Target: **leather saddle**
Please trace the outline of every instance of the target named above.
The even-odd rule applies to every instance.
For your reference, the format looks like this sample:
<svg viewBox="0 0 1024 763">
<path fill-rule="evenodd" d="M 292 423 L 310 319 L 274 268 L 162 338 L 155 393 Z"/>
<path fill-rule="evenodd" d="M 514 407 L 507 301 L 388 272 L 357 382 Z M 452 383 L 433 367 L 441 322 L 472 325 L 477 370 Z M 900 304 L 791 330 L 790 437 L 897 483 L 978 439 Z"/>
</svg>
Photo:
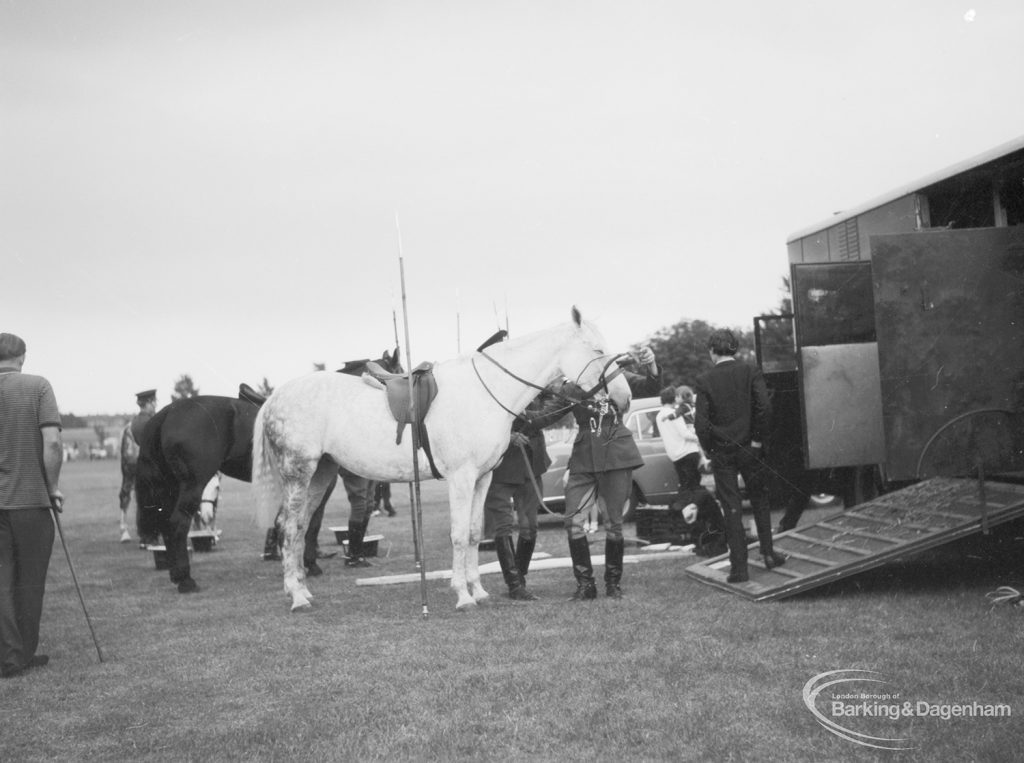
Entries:
<svg viewBox="0 0 1024 763">
<path fill-rule="evenodd" d="M 238 398 L 251 403 L 259 407 L 265 402 L 267 398 L 259 393 L 249 385 L 245 383 L 239 384 Z"/>
<path fill-rule="evenodd" d="M 438 480 L 443 478 L 437 469 L 433 459 L 428 436 L 424 421 L 437 391 L 437 385 L 433 373 L 433 364 L 428 362 L 421 363 L 408 374 L 396 374 L 387 371 L 372 361 L 367 363 L 364 378 L 368 377 L 384 388 L 390 410 L 397 423 L 396 444 L 401 444 L 405 427 L 409 424 L 415 425 L 419 444 L 427 455 L 433 477 Z M 410 400 L 410 374 L 412 378 L 412 393 L 415 397 L 416 422 L 411 421 Z"/>
</svg>

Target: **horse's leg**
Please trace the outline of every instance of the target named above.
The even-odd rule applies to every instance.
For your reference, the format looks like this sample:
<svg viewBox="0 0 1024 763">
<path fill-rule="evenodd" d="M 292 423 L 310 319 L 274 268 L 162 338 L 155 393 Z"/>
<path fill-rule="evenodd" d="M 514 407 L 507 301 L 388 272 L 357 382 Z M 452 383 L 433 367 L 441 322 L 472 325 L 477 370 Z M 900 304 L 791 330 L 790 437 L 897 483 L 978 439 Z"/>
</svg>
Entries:
<svg viewBox="0 0 1024 763">
<path fill-rule="evenodd" d="M 304 532 L 310 514 L 309 499 L 309 485 L 317 464 L 296 457 L 286 459 L 281 469 L 281 473 L 284 501 L 282 561 L 285 593 L 291 597 L 293 611 L 310 608 L 312 596 L 305 584 L 305 570 L 303 564 L 303 554 L 305 545 Z"/>
<path fill-rule="evenodd" d="M 179 593 L 191 593 L 200 590 L 190 574 L 190 565 L 187 548 L 189 531 L 202 494 L 202 486 L 194 484 L 181 484 L 179 488 L 177 499 L 166 527 L 165 542 L 170 569 L 170 580 L 177 584 Z"/>
<path fill-rule="evenodd" d="M 129 542 L 131 538 L 128 528 L 127 517 L 131 502 L 131 497 L 136 477 L 136 463 L 122 460 L 121 464 L 122 478 L 122 483 L 119 492 L 120 520 L 120 532 L 121 530 L 120 542 Z"/>
<path fill-rule="evenodd" d="M 492 472 L 487 472 L 477 480 L 474 491 L 470 517 L 470 534 L 467 554 L 466 573 L 470 592 L 476 602 L 482 602 L 488 598 L 489 594 L 482 586 L 479 570 L 479 544 L 483 537 L 483 509 L 486 497 L 491 482 Z"/>
<path fill-rule="evenodd" d="M 314 507 L 309 519 L 305 533 L 304 544 L 303 563 L 306 570 L 307 577 L 315 577 L 322 574 L 322 570 L 317 563 L 318 549 L 318 538 L 326 505 L 333 492 L 338 476 L 338 467 L 331 459 L 324 457 L 320 462 L 310 484 L 308 498 L 309 506 Z"/>
<path fill-rule="evenodd" d="M 467 579 L 467 563 L 471 533 L 471 520 L 476 482 L 476 474 L 467 468 L 449 474 L 450 532 L 453 554 L 451 587 L 457 592 L 456 610 L 461 610 L 475 606 L 478 601 L 468 592 Z"/>
</svg>

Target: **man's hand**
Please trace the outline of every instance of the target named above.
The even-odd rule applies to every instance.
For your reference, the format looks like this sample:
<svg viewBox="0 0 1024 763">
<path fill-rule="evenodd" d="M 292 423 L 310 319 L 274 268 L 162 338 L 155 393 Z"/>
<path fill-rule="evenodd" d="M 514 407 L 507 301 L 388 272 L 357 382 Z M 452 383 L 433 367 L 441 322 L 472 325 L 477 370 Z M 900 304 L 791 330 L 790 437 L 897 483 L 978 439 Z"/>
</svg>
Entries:
<svg viewBox="0 0 1024 763">
<path fill-rule="evenodd" d="M 529 443 L 529 438 L 521 432 L 511 432 L 510 445 L 520 447 L 518 446 L 526 447 Z"/>
<path fill-rule="evenodd" d="M 643 367 L 653 366 L 655 363 L 655 356 L 652 349 L 648 346 L 644 346 L 639 349 L 636 357 L 639 365 Z"/>
<path fill-rule="evenodd" d="M 65 498 L 62 492 L 58 488 L 50 494 L 51 505 L 54 510 L 59 513 L 62 513 Z"/>
</svg>

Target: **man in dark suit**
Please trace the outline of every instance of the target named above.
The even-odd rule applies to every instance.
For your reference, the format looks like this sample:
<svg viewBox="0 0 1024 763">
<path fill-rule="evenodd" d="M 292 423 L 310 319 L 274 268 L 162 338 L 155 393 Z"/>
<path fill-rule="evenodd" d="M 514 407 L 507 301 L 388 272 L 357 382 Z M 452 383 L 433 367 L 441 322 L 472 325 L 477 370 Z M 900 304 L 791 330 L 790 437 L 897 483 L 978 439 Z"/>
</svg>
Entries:
<svg viewBox="0 0 1024 763">
<path fill-rule="evenodd" d="M 725 329 L 712 332 L 707 344 L 715 367 L 696 380 L 696 402 L 695 429 L 702 447 L 711 460 L 717 495 L 725 515 L 731 567 L 727 582 L 736 583 L 748 580 L 746 537 L 742 521 L 742 503 L 737 476 L 742 474 L 754 515 L 760 549 L 766 567 L 770 569 L 782 565 L 786 558 L 773 550 L 771 522 L 762 445 L 768 433 L 771 412 L 768 391 L 760 370 L 735 358 L 738 342 L 732 331 Z"/>
</svg>

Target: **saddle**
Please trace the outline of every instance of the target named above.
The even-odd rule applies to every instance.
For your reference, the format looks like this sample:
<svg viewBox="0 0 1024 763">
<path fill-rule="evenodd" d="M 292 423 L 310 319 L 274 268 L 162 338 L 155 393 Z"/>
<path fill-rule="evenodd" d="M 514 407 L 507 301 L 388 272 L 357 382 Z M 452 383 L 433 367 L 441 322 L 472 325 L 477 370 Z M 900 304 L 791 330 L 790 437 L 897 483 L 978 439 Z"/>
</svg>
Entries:
<svg viewBox="0 0 1024 763">
<path fill-rule="evenodd" d="M 428 362 L 422 363 L 411 371 L 413 393 L 415 397 L 416 421 L 412 422 L 410 416 L 410 387 L 408 374 L 396 374 L 387 371 L 372 361 L 367 363 L 364 379 L 368 377 L 375 382 L 375 386 L 382 385 L 386 394 L 390 410 L 397 423 L 396 444 L 401 444 L 404 430 L 407 424 L 412 424 L 417 427 L 416 431 L 419 444 L 427 455 L 432 475 L 436 479 L 443 479 L 434 462 L 424 421 L 431 404 L 437 392 L 437 386 L 432 370 L 433 364 Z"/>
<path fill-rule="evenodd" d="M 240 383 L 238 394 L 239 399 L 249 402 L 259 407 L 265 402 L 267 398 L 259 393 L 249 385 L 245 383 Z"/>
</svg>

